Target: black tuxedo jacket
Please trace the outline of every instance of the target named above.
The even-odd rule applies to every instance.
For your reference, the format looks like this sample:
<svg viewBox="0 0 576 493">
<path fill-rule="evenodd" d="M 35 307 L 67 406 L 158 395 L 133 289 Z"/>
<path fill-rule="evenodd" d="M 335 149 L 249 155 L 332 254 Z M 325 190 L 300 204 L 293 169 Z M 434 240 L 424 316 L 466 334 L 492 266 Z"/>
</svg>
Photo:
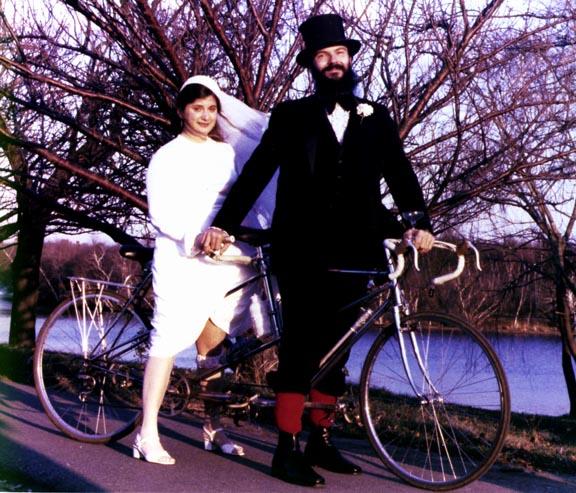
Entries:
<svg viewBox="0 0 576 493">
<path fill-rule="evenodd" d="M 383 259 L 382 240 L 387 237 L 399 237 L 403 230 L 397 220 L 382 204 L 382 177 L 400 211 L 417 210 L 426 211 L 426 205 L 417 179 L 403 149 L 396 126 L 384 106 L 366 101 L 359 101 L 373 108 L 373 114 L 362 116 L 352 109 L 342 145 L 338 143 L 321 100 L 314 95 L 303 99 L 280 103 L 272 112 L 267 130 L 230 191 L 213 224 L 232 233 L 242 220 L 279 167 L 277 193 L 272 225 L 272 259 L 276 267 L 280 269 L 297 265 L 327 267 L 361 267 L 381 263 Z M 427 215 L 417 226 L 424 229 L 431 229 Z"/>
</svg>

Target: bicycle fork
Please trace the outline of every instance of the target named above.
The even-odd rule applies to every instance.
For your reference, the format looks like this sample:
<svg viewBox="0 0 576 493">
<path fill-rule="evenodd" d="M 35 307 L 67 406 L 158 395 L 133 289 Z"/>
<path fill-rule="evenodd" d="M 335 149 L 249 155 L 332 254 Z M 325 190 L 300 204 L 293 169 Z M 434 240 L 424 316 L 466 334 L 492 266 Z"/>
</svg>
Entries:
<svg viewBox="0 0 576 493">
<path fill-rule="evenodd" d="M 434 402 L 443 402 L 442 397 L 432 381 L 421 353 L 415 331 L 411 330 L 402 323 L 402 315 L 408 315 L 408 309 L 401 289 L 397 281 L 393 279 L 392 286 L 395 302 L 392 308 L 394 324 L 397 329 L 397 333 L 404 370 L 410 385 L 416 395 L 420 400 L 422 404 L 431 404 Z M 408 353 L 407 344 L 404 335 L 408 334 L 410 342 L 410 346 L 420 372 L 429 390 L 425 395 L 416 385 L 408 358 Z"/>
</svg>

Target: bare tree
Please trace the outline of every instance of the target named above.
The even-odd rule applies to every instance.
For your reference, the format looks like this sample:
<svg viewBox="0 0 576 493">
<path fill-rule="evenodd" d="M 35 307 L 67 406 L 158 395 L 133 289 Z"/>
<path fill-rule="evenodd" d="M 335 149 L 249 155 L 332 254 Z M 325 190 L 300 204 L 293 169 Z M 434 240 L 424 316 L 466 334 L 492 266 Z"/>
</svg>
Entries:
<svg viewBox="0 0 576 493">
<path fill-rule="evenodd" d="M 92 0 L 13 0 L 3 17 L 0 61 L 5 75 L 0 83 L 1 143 L 11 165 L 2 168 L 2 182 L 18 192 L 18 252 L 24 252 L 14 264 L 15 296 L 11 343 L 33 345 L 34 280 L 45 234 L 57 231 L 72 233 L 85 230 L 101 231 L 120 243 L 148 238 L 144 177 L 147 161 L 152 152 L 174 135 L 173 99 L 181 83 L 190 75 L 202 73 L 216 77 L 226 91 L 265 111 L 287 97 L 296 97 L 311 91 L 309 76 L 293 62 L 300 46 L 296 27 L 312 13 L 338 12 L 345 17 L 350 35 L 363 41 L 355 62 L 363 93 L 387 105 L 398 124 L 408 152 L 424 184 L 436 230 L 457 235 L 461 226 L 477 219 L 486 221 L 504 189 L 537 164 L 544 166 L 551 161 L 528 163 L 517 158 L 520 143 L 543 138 L 535 121 L 519 119 L 520 112 L 532 110 L 534 115 L 544 114 L 556 96 L 530 101 L 529 68 L 534 68 L 533 81 L 552 72 L 552 50 L 534 51 L 530 61 L 520 59 L 526 48 L 543 42 L 568 58 L 571 44 L 566 42 L 575 25 L 568 0 L 543 10 L 537 4 L 515 13 L 505 0 L 470 2 L 464 0 L 304 1 L 239 0 L 235 1 L 185 0 L 181 2 Z M 551 123 L 546 134 L 553 135 L 556 127 Z M 551 74 L 548 89 L 556 91 Z"/>
<path fill-rule="evenodd" d="M 522 25 L 525 29 L 532 28 L 532 36 L 525 38 L 522 43 L 511 45 L 506 50 L 508 63 L 491 72 L 490 79 L 485 80 L 478 94 L 483 95 L 489 104 L 505 99 L 514 104 L 514 110 L 500 115 L 494 121 L 491 134 L 484 132 L 491 147 L 501 152 L 496 164 L 500 170 L 501 182 L 494 190 L 481 194 L 487 204 L 496 204 L 499 210 L 521 210 L 528 220 L 522 224 L 515 224 L 515 234 L 525 242 L 538 247 L 542 253 L 541 258 L 526 267 L 526 272 L 533 272 L 553 289 L 554 295 L 549 303 L 549 310 L 562 337 L 562 351 L 563 368 L 571 405 L 570 414 L 576 417 L 576 381 L 573 363 L 576 357 L 576 346 L 572 325 L 574 315 L 570 300 L 571 294 L 576 293 L 574 281 L 574 261 L 575 247 L 572 241 L 576 219 L 576 150 L 574 143 L 576 132 L 576 87 L 574 83 L 576 56 L 576 37 L 573 32 L 576 15 L 570 1 L 555 7 L 542 7 L 539 17 L 526 16 Z M 501 231 L 504 223 L 511 220 L 510 215 L 499 220 L 501 226 L 494 231 Z M 541 24 L 541 19 L 548 19 L 548 28 L 533 29 Z"/>
<path fill-rule="evenodd" d="M 34 312 L 37 296 L 39 263 L 45 235 L 56 231 L 70 233 L 86 230 L 100 231 L 121 243 L 148 236 L 144 190 L 144 174 L 148 157 L 176 131 L 173 110 L 173 100 L 179 86 L 190 75 L 196 73 L 218 74 L 223 86 L 234 83 L 233 92 L 250 102 L 271 106 L 288 91 L 290 70 L 274 70 L 284 59 L 284 51 L 296 48 L 284 44 L 286 50 L 278 50 L 274 44 L 278 38 L 295 38 L 296 21 L 293 26 L 285 8 L 280 16 L 282 3 L 260 2 L 245 10 L 223 4 L 214 9 L 209 2 L 190 1 L 168 7 L 143 0 L 133 2 L 45 0 L 14 5 L 14 18 L 3 17 L 4 44 L 0 60 L 9 76 L 1 89 L 4 103 L 1 113 L 7 123 L 2 130 L 4 149 L 18 151 L 10 161 L 17 172 L 4 173 L 4 183 L 16 190 L 18 201 L 18 248 L 14 264 L 14 299 L 9 343 L 17 345 L 32 345 L 34 341 Z"/>
</svg>

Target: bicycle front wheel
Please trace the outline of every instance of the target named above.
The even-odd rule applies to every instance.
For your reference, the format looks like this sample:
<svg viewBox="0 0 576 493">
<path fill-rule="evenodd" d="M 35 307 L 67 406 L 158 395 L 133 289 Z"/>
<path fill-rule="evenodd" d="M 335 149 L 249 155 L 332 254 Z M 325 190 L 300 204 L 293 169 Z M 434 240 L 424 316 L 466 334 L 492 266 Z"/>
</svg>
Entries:
<svg viewBox="0 0 576 493">
<path fill-rule="evenodd" d="M 148 351 L 149 329 L 139 314 L 127 305 L 126 299 L 114 293 L 103 291 L 86 292 L 82 297 L 68 299 L 59 304 L 43 325 L 38 335 L 34 357 L 34 377 L 37 394 L 45 411 L 55 425 L 69 436 L 80 441 L 92 443 L 104 443 L 121 438 L 131 432 L 140 423 L 143 374 Z"/>
<path fill-rule="evenodd" d="M 372 445 L 381 459 L 392 472 L 413 486 L 435 491 L 445 491 L 461 487 L 475 480 L 488 470 L 496 460 L 502 448 L 510 419 L 510 401 L 508 385 L 501 363 L 488 342 L 474 327 L 454 317 L 430 312 L 416 314 L 406 317 L 401 338 L 406 341 L 404 352 L 395 327 L 389 327 L 374 342 L 369 352 L 361 374 L 361 413 Z"/>
</svg>

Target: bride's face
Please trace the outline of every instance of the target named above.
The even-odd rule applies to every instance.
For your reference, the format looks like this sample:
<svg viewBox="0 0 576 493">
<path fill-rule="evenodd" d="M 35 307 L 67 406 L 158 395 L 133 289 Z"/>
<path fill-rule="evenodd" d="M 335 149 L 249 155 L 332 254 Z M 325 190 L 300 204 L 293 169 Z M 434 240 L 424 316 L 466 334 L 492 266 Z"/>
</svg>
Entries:
<svg viewBox="0 0 576 493">
<path fill-rule="evenodd" d="M 218 109 L 217 101 L 215 97 L 211 95 L 206 97 L 197 99 L 187 104 L 183 110 L 178 113 L 183 123 L 183 127 L 182 134 L 193 140 L 201 141 L 205 141 L 216 124 Z"/>
</svg>

